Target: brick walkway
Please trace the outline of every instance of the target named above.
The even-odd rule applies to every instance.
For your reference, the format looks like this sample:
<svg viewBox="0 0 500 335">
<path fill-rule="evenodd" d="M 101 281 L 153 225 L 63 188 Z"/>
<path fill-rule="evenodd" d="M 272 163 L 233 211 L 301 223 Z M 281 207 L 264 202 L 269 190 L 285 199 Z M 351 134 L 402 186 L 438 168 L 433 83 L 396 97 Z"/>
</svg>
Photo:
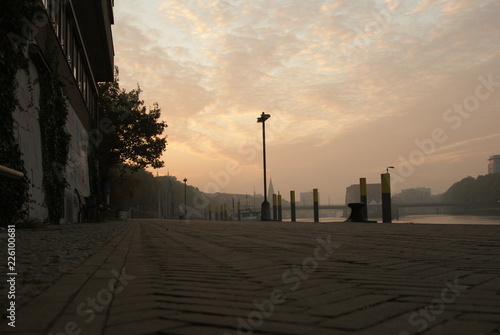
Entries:
<svg viewBox="0 0 500 335">
<path fill-rule="evenodd" d="M 385 335 L 430 334 L 500 334 L 500 226 L 448 225 L 309 223 L 252 223 L 185 221 L 130 221 L 127 228 L 104 247 L 17 312 L 15 333 L 2 319 L 0 334 L 106 335 L 139 334 L 218 334 L 381 334 Z"/>
</svg>

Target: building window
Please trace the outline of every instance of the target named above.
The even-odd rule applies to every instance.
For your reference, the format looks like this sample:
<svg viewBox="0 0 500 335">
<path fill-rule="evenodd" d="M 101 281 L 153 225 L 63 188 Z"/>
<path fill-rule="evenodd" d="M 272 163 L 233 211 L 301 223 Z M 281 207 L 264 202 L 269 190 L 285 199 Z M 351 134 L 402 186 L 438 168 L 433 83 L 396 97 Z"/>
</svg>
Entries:
<svg viewBox="0 0 500 335">
<path fill-rule="evenodd" d="M 97 111 L 97 92 L 95 84 L 92 79 L 90 67 L 85 56 L 85 52 L 73 14 L 71 2 L 58 0 L 42 0 L 42 2 L 53 25 L 54 30 L 59 40 L 62 50 L 65 55 L 77 86 L 86 105 L 91 115 L 95 119 Z"/>
</svg>

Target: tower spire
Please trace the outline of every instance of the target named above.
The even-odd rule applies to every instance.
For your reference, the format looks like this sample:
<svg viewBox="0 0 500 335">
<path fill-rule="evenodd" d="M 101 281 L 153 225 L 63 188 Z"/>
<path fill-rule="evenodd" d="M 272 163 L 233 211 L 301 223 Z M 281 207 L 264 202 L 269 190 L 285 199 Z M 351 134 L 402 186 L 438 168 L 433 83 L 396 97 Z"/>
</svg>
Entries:
<svg viewBox="0 0 500 335">
<path fill-rule="evenodd" d="M 274 189 L 272 179 L 271 177 L 270 180 L 268 190 L 268 199 L 272 199 L 272 197 L 274 193 Z"/>
</svg>

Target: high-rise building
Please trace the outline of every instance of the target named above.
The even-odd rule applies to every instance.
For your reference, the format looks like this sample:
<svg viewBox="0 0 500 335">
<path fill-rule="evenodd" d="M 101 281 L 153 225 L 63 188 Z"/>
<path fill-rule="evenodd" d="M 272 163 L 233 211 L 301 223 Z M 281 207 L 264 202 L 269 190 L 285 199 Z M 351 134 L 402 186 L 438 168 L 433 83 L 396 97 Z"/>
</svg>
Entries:
<svg viewBox="0 0 500 335">
<path fill-rule="evenodd" d="M 500 172 L 500 155 L 491 155 L 488 161 L 488 172 L 489 174 L 498 173 Z"/>
</svg>

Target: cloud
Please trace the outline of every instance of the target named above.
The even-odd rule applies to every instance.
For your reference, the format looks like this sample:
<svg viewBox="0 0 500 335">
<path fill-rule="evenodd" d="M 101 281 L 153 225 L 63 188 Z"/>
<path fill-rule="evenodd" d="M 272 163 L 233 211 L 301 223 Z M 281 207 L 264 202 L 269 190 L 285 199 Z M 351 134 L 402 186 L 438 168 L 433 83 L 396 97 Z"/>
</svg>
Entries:
<svg viewBox="0 0 500 335">
<path fill-rule="evenodd" d="M 122 83 L 130 85 L 140 82 L 147 103 L 158 101 L 169 124 L 170 151 L 175 146 L 205 158 L 234 160 L 242 164 L 257 164 L 258 155 L 250 163 L 244 149 L 257 148 L 261 134 L 256 119 L 262 111 L 273 115 L 267 125 L 272 145 L 284 151 L 291 147 L 305 157 L 301 161 L 310 160 L 322 150 L 328 151 L 338 143 L 359 148 L 363 155 L 371 156 L 374 165 L 385 166 L 390 158 L 412 152 L 415 138 L 425 138 L 434 127 L 447 127 L 442 118 L 444 111 L 474 92 L 479 75 L 499 74 L 500 52 L 497 46 L 500 9 L 500 2 L 492 0 L 477 2 L 438 0 L 409 3 L 395 0 L 377 1 L 313 1 L 221 0 L 199 1 L 171 0 L 159 1 L 155 8 L 147 8 L 147 3 L 124 0 L 130 6 L 117 4 L 115 31 L 116 63 L 121 67 Z M 467 124 L 457 132 L 450 132 L 449 147 L 482 136 L 480 127 L 490 129 L 492 122 L 485 122 L 480 116 L 467 120 Z M 481 114 L 498 121 L 497 106 L 490 100 L 482 105 Z M 467 152 L 455 151 L 447 156 L 436 156 L 433 160 L 454 159 Z M 379 156 L 372 154 L 375 143 L 384 145 L 386 151 Z M 365 133 L 371 137 L 364 146 L 358 146 Z M 350 159 L 348 150 L 338 150 L 345 161 Z M 319 150 L 309 150 L 311 145 Z"/>
</svg>

